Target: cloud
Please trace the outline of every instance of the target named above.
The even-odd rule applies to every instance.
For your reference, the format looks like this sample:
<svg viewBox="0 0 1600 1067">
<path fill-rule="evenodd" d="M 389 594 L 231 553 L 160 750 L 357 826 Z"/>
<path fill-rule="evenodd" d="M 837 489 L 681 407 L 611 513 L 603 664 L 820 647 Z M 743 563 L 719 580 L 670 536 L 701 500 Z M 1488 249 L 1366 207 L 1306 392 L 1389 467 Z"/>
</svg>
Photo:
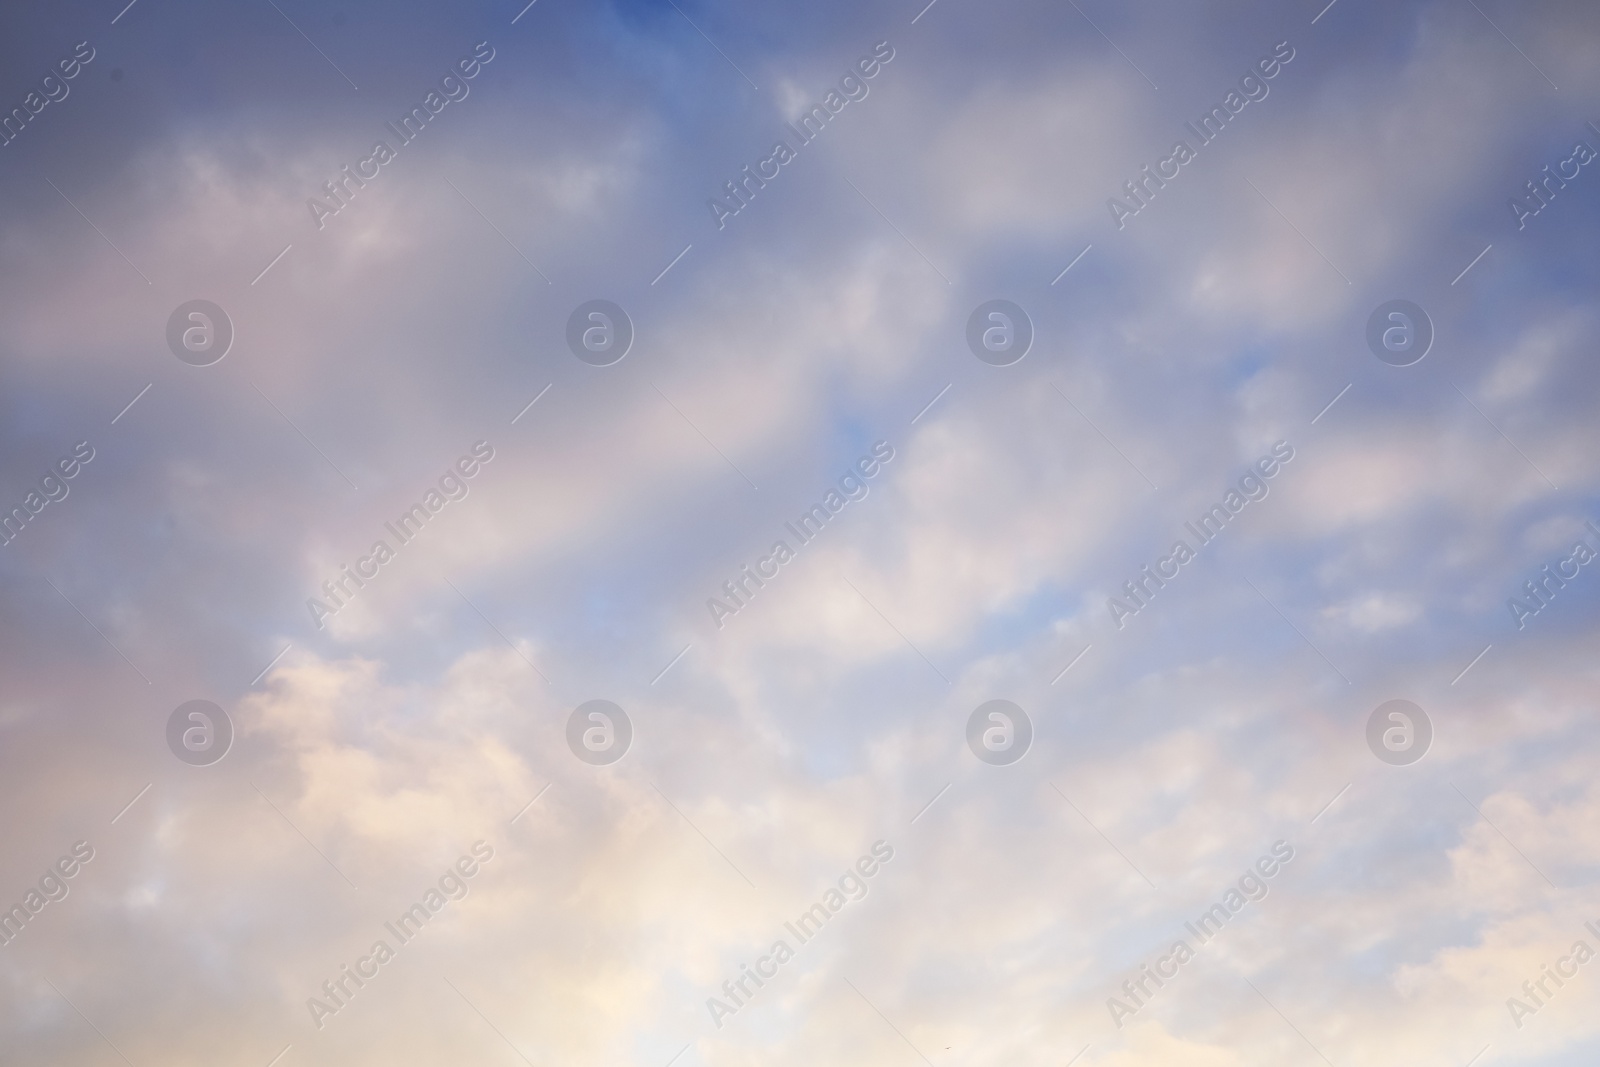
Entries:
<svg viewBox="0 0 1600 1067">
<path fill-rule="evenodd" d="M 1518 1030 L 1504 1002 L 1582 937 L 1599 858 L 1591 579 L 1582 574 L 1525 630 L 1508 629 L 1504 601 L 1594 517 L 1592 204 L 1579 177 L 1522 231 L 1504 203 L 1585 128 L 1570 102 L 1594 87 L 1594 13 L 1578 2 L 1518 10 L 1416 1 L 1379 10 L 1069 6 L 759 9 L 624 2 L 595 8 L 134 8 L 21 18 L 1 49 L 23 79 L 85 35 L 99 55 L 7 155 L 0 501 L 20 507 L 48 464 L 86 439 L 97 459 L 0 553 L 4 597 L 0 905 L 10 906 L 77 840 L 97 858 L 0 953 L 0 1042 L 28 1063 L 159 1062 L 395 1063 L 468 1056 L 582 1063 L 1043 1063 L 1468 1062 L 1573 1063 L 1594 1045 L 1582 973 Z M 471 89 L 319 230 L 305 205 L 457 56 L 486 38 L 497 52 Z M 705 201 L 878 40 L 897 52 L 861 99 L 720 230 Z M 1105 204 L 1280 39 L 1297 50 L 1270 90 L 1119 230 Z M 1123 1028 L 1106 1003 L 1280 839 L 1296 859 Z M 1123 628 L 1106 604 L 1280 440 L 1295 460 Z M 721 628 L 705 606 L 879 440 L 895 458 Z M 895 858 L 720 1029 L 706 1007 L 878 840 Z M 307 1006 L 480 840 L 494 858 L 319 1029 Z M 319 630 L 307 609 L 478 441 L 495 457 Z M 162 333 L 173 307 L 200 296 L 224 306 L 237 332 L 226 359 L 201 369 L 174 359 Z M 222 704 L 237 729 L 232 750 L 209 768 L 174 760 L 162 732 L 173 707 L 199 697 Z M 1366 351 L 1366 317 L 1397 295 L 1425 306 L 1437 333 L 1426 360 L 1396 369 Z M 1362 732 L 1374 706 L 1400 696 L 1424 706 L 1435 730 L 1426 758 L 1401 768 L 1374 760 Z M 1009 368 L 974 360 L 962 332 L 974 306 L 1000 296 L 1026 308 L 1036 340 Z M 600 369 L 566 351 L 567 316 L 596 297 L 623 305 L 636 331 L 626 359 Z M 567 750 L 567 717 L 596 697 L 624 706 L 635 734 L 621 761 L 594 767 Z M 979 762 L 964 734 L 974 707 L 1001 697 L 1026 709 L 1033 747 L 1008 767 Z"/>
</svg>

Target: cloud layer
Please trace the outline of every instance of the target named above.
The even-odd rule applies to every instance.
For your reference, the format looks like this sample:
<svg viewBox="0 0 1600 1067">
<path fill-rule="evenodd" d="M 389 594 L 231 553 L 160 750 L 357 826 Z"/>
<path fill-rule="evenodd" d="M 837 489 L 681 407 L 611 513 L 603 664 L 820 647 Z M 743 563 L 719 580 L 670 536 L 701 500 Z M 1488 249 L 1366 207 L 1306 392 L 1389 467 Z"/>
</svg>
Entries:
<svg viewBox="0 0 1600 1067">
<path fill-rule="evenodd" d="M 0 647 L 0 908 L 0 1045 L 26 1064 L 737 1064 L 1528 1064 L 1588 1064 L 1599 1047 L 1600 898 L 1595 571 L 1574 547 L 1600 549 L 1593 293 L 1599 171 L 1561 172 L 1578 141 L 1600 150 L 1600 23 L 1587 3 L 1211 4 L 721 4 L 213 5 L 143 1 L 119 11 L 83 1 L 3 15 L 4 167 L 0 492 L 6 641 Z M 569 348 L 573 309 L 599 298 L 624 308 L 634 335 L 625 359 L 598 367 Z M 1034 334 L 1027 356 L 1002 367 L 969 349 L 969 316 L 994 298 L 1022 306 Z M 1426 310 L 1432 347 L 1407 367 L 1368 349 L 1369 317 L 1396 298 Z M 235 337 L 220 361 L 176 358 L 168 319 L 197 298 L 222 307 Z M 1386 761 L 1368 717 L 1394 698 L 1423 708 L 1433 735 L 1420 761 Z M 234 731 L 221 760 L 184 763 L 175 707 L 212 700 Z M 1000 698 L 1026 711 L 1026 756 L 988 763 L 974 708 Z M 1190 929 L 1276 846 L 1293 856 L 1206 938 Z M 632 739 L 618 761 L 588 760 L 620 726 L 576 710 L 599 698 L 624 709 Z M 858 899 L 828 910 L 843 873 L 880 856 Z M 781 138 L 794 152 L 762 185 L 746 177 Z M 813 937 L 790 928 L 820 900 L 828 917 Z M 413 937 L 393 927 L 420 902 L 428 920 Z"/>
</svg>

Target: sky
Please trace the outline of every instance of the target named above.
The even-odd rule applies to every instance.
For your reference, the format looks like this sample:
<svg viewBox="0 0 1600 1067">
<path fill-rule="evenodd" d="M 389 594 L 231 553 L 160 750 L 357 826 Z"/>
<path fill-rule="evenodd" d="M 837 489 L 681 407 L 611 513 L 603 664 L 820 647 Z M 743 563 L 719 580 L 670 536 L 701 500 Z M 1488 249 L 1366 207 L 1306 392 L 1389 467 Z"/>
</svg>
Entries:
<svg viewBox="0 0 1600 1067">
<path fill-rule="evenodd" d="M 1596 241 L 1600 239 L 1600 10 L 1580 0 L 832 2 L 755 6 L 699 0 L 397 2 L 66 0 L 0 12 L 0 978 L 0 1060 L 46 1067 L 488 1065 L 1078 1067 L 1348 1065 L 1568 1067 L 1600 1055 L 1600 619 Z"/>
</svg>

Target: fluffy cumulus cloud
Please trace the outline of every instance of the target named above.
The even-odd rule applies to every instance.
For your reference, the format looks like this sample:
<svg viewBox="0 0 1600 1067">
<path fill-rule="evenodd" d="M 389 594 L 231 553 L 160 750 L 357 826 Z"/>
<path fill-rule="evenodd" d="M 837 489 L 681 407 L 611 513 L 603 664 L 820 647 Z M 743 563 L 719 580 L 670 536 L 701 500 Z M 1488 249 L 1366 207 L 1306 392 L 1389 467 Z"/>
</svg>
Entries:
<svg viewBox="0 0 1600 1067">
<path fill-rule="evenodd" d="M 1582 1064 L 1600 1052 L 1600 796 L 1593 651 L 1600 591 L 1593 242 L 1600 238 L 1600 19 L 1590 3 L 1008 4 L 746 6 L 712 2 L 214 5 L 74 2 L 1 14 L 0 387 L 0 813 L 0 1058 L 33 1064 L 787 1064 Z"/>
</svg>

